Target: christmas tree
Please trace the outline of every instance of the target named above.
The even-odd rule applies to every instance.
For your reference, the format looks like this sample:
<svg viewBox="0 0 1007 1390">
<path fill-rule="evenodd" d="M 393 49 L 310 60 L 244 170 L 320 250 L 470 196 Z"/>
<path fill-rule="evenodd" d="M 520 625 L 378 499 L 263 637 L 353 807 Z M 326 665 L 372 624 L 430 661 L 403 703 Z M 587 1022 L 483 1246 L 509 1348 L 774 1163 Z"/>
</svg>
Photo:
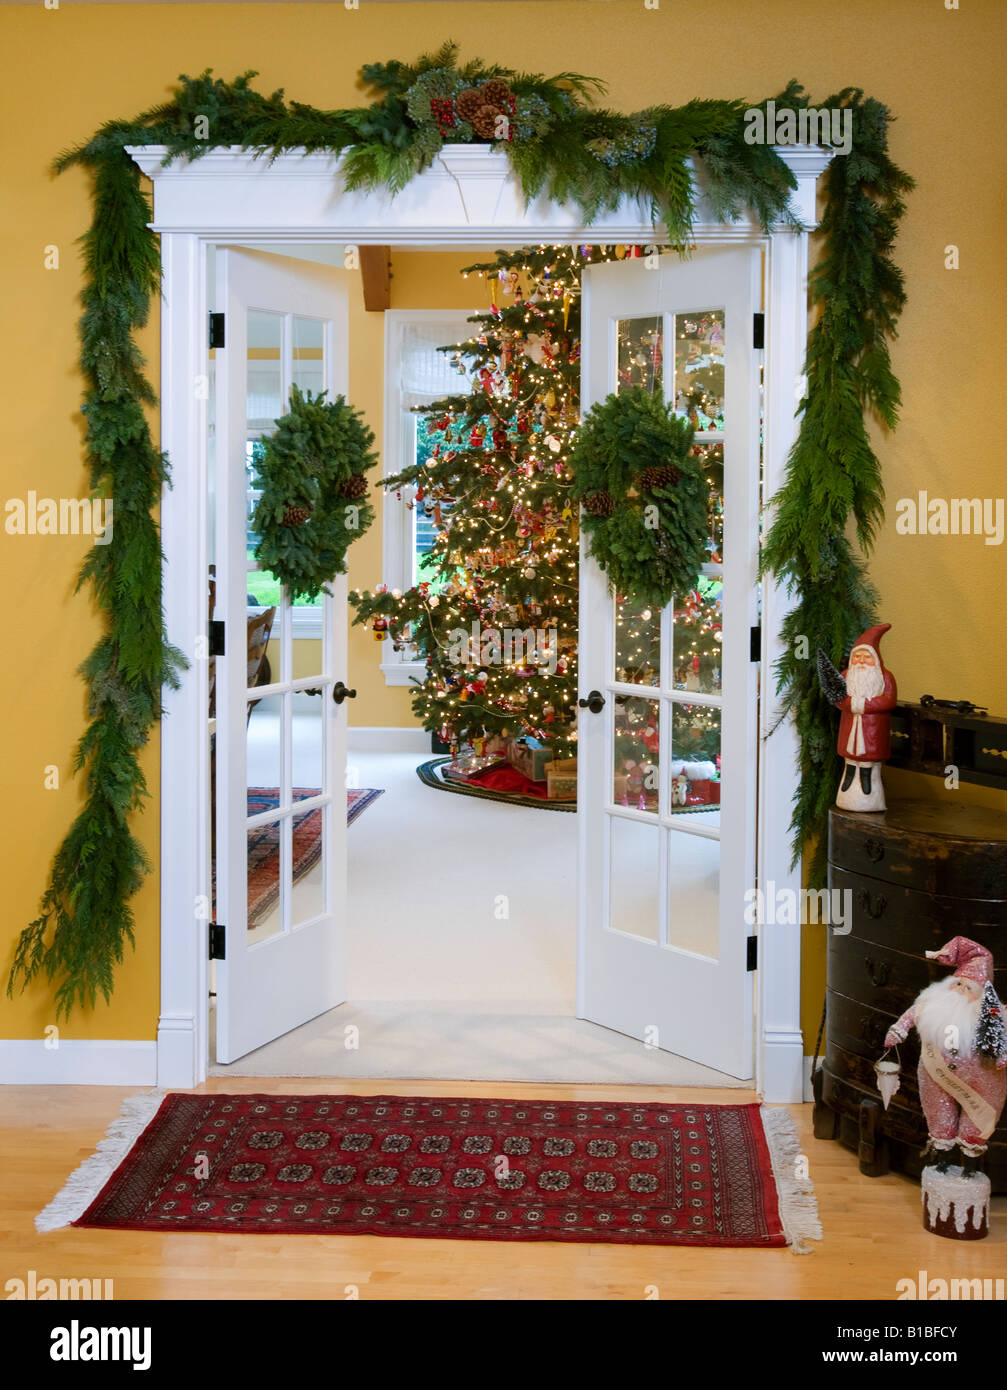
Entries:
<svg viewBox="0 0 1007 1390">
<path fill-rule="evenodd" d="M 991 983 L 986 981 L 980 1007 L 980 1016 L 977 1024 L 975 1038 L 975 1049 L 978 1054 L 989 1058 L 1000 1059 L 1007 1054 L 1007 1032 L 1005 1028 L 1000 1001 Z"/>
<path fill-rule="evenodd" d="M 376 636 L 414 647 L 427 664 L 426 679 L 414 689 L 413 708 L 421 723 L 451 746 L 483 748 L 483 741 L 530 735 L 552 746 L 555 758 L 575 757 L 577 680 L 578 518 L 571 496 L 569 458 L 580 419 L 580 279 L 586 265 L 643 254 L 643 247 L 541 246 L 496 254 L 495 261 L 471 266 L 463 273 L 489 277 L 492 308 L 474 317 L 472 337 L 446 348 L 473 388 L 420 409 L 425 447 L 416 464 L 384 482 L 431 518 L 437 534 L 415 587 L 405 592 L 354 592 L 355 623 L 372 623 Z M 697 590 L 676 600 L 676 686 L 719 691 L 719 581 L 697 576 Z M 655 665 L 660 616 L 620 598 L 617 605 L 619 679 L 645 685 L 659 683 Z M 661 319 L 633 321 L 619 340 L 618 384 L 662 391 Z M 622 700 L 617 711 L 617 752 L 640 761 L 657 754 L 652 701 Z M 689 745 L 679 756 L 712 758 L 719 746 L 718 710 L 684 706 L 674 733 Z M 710 559 L 720 561 L 720 445 L 696 445 L 712 488 Z M 679 407 L 701 426 L 712 428 L 716 407 L 697 381 Z"/>
<path fill-rule="evenodd" d="M 636 247 L 544 246 L 497 254 L 494 262 L 471 266 L 464 273 L 490 277 L 492 308 L 474 317 L 472 337 L 447 349 L 472 382 L 472 389 L 422 408 L 430 450 L 420 463 L 385 481 L 388 489 L 414 489 L 411 502 L 431 515 L 438 533 L 424 563 L 422 583 L 404 593 L 354 593 L 358 622 L 373 622 L 377 635 L 389 634 L 397 645 L 412 643 L 427 663 L 426 680 L 414 691 L 412 707 L 424 726 L 453 746 L 495 737 L 532 735 L 554 747 L 556 757 L 573 756 L 576 735 L 578 551 L 578 519 L 570 497 L 569 455 L 580 415 L 580 276 L 585 265 L 638 252 Z"/>
</svg>

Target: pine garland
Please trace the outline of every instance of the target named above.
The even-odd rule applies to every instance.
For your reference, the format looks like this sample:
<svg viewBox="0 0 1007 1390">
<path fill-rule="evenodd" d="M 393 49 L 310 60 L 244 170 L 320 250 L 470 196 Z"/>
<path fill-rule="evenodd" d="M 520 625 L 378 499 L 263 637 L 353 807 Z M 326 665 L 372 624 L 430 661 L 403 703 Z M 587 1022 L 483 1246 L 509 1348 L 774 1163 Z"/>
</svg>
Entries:
<svg viewBox="0 0 1007 1390">
<path fill-rule="evenodd" d="M 851 107 L 853 114 L 853 145 L 849 156 L 832 159 L 826 175 L 826 206 L 821 225 L 825 251 L 810 278 L 810 293 L 821 311 L 809 337 L 805 368 L 807 383 L 799 434 L 788 460 L 785 482 L 772 502 L 776 512 L 762 554 L 763 573 L 775 576 L 798 601 L 782 624 L 783 652 L 775 668 L 782 717 L 794 717 L 800 741 L 800 781 L 792 817 L 794 865 L 805 850 L 811 886 L 821 886 L 826 878 L 827 821 L 839 776 L 835 713 L 822 693 L 815 668 L 815 653 L 821 647 L 841 670 L 856 635 L 875 622 L 877 594 L 867 578 L 864 561 L 846 534 L 852 516 L 859 550 L 868 552 L 884 513 L 880 464 L 870 445 L 865 416 L 869 411 L 890 429 L 896 425 L 900 388 L 891 368 L 889 345 L 905 300 L 902 274 L 890 256 L 911 178 L 893 163 L 887 154 L 888 109 L 856 89 L 844 89 L 824 105 Z"/>
<path fill-rule="evenodd" d="M 134 934 L 130 901 L 149 865 L 128 824 L 147 794 L 137 756 L 160 715 L 162 686 L 176 688 L 185 658 L 166 641 L 160 589 L 162 555 L 153 512 L 168 476 L 167 459 L 154 447 L 143 411 L 156 403 L 135 338 L 160 287 L 159 250 L 139 172 L 124 145 L 164 145 L 166 162 L 233 145 L 272 158 L 291 149 L 343 154 L 343 174 L 351 187 L 400 189 L 431 163 L 446 139 L 471 138 L 460 124 L 440 131 L 444 108 L 418 102 L 416 83 L 437 86 L 430 74 L 447 73 L 450 93 L 498 80 L 511 123 L 500 140 L 528 200 L 540 193 L 576 205 L 588 220 L 626 195 L 646 198 L 676 245 L 688 242 L 696 195 L 690 159 L 702 161 L 705 194 L 720 216 L 751 209 L 766 227 L 792 222 L 787 203 L 795 179 L 773 149 L 744 141 L 742 101 L 705 101 L 623 115 L 591 105 L 604 84 L 571 72 L 548 78 L 473 61 L 459 66 L 453 43 L 411 64 L 369 65 L 362 75 L 379 96 L 366 107 L 328 111 L 254 91 L 249 71 L 228 84 L 207 72 L 180 80 L 173 98 L 128 121 L 108 122 L 86 143 L 56 160 L 57 173 L 80 164 L 94 177 L 94 221 L 83 239 L 85 270 L 80 363 L 86 382 L 87 456 L 93 490 L 114 498 L 113 541 L 92 551 L 81 570 L 104 616 L 106 631 L 83 666 L 90 722 L 78 745 L 75 770 L 85 773 L 86 804 L 56 854 L 38 917 L 19 935 L 7 993 L 43 975 L 54 982 L 58 1016 L 112 994 L 114 968 Z M 764 572 L 778 577 L 799 599 L 784 628 L 788 651 L 776 669 L 785 714 L 794 715 L 801 740 L 802 782 L 794 813 L 795 858 L 808 834 L 820 833 L 813 874 L 821 879 L 826 811 L 834 790 L 834 714 L 818 691 L 812 656 L 820 646 L 840 664 L 851 637 L 873 620 L 874 594 L 845 528 L 852 514 L 860 548 L 867 550 L 882 512 L 879 466 L 867 439 L 865 411 L 893 426 L 900 397 L 887 349 L 904 301 L 902 278 L 890 255 L 910 180 L 887 156 L 888 109 L 850 88 L 828 102 L 854 109 L 854 149 L 829 165 L 824 254 L 810 286 L 822 313 L 809 341 L 804 414 L 764 554 Z M 776 101 L 794 107 L 809 104 L 795 82 Z"/>
</svg>

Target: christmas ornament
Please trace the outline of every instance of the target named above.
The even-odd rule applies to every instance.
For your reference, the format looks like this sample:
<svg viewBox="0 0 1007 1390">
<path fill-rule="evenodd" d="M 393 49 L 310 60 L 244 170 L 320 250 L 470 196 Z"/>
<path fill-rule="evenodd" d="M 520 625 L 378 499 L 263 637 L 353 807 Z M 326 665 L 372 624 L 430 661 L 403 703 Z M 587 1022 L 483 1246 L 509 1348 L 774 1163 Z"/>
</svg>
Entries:
<svg viewBox="0 0 1007 1390">
<path fill-rule="evenodd" d="M 891 756 L 891 711 L 897 702 L 897 686 L 894 678 L 883 664 L 879 648 L 881 638 L 892 626 L 886 623 L 868 628 L 852 646 L 848 669 L 840 674 L 823 651 L 818 651 L 818 672 L 824 695 L 841 710 L 837 750 L 844 761 L 844 771 L 835 804 L 842 809 L 863 812 L 885 811 L 886 805 L 880 765 Z"/>
<path fill-rule="evenodd" d="M 900 1090 L 900 1077 L 901 1067 L 899 1062 L 889 1059 L 886 1052 L 875 1064 L 874 1068 L 876 1073 L 878 1090 L 882 1097 L 884 1108 L 887 1112 L 892 1097 Z"/>
<path fill-rule="evenodd" d="M 928 1128 L 928 1164 L 923 1170 L 924 1223 L 934 1233 L 961 1239 L 977 1239 L 988 1233 L 989 1179 L 978 1168 L 1007 1099 L 1007 1039 L 1002 1006 L 992 986 L 992 956 L 988 949 L 960 935 L 926 957 L 955 968 L 954 974 L 926 987 L 885 1035 L 885 1048 L 897 1047 L 914 1028 L 920 1038 L 919 1093 Z"/>
</svg>

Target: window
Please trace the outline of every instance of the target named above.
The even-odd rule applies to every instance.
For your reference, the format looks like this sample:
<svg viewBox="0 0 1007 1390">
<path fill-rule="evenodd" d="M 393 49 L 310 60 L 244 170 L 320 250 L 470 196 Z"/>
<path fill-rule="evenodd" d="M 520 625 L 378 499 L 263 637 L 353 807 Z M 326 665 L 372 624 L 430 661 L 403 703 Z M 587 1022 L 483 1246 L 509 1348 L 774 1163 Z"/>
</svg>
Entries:
<svg viewBox="0 0 1007 1390">
<path fill-rule="evenodd" d="M 469 390 L 468 379 L 452 362 L 451 356 L 437 349 L 469 339 L 475 327 L 467 321 L 477 310 L 391 311 L 386 311 L 384 477 L 390 477 L 426 457 L 433 443 L 428 436 L 426 418 L 412 409 Z M 383 581 L 389 589 L 413 587 L 423 576 L 423 561 L 437 532 L 436 522 L 423 505 L 416 505 L 413 487 L 385 492 L 383 508 Z M 421 678 L 426 668 L 412 650 L 394 651 L 390 639 L 384 643 L 382 667 L 388 685 L 404 685 Z"/>
</svg>

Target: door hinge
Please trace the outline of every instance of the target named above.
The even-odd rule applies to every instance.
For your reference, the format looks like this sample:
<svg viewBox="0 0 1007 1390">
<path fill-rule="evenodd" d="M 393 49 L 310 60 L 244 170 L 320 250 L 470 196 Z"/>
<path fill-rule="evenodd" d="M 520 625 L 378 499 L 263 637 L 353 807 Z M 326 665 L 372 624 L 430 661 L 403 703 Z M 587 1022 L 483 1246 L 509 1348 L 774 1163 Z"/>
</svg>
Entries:
<svg viewBox="0 0 1007 1390">
<path fill-rule="evenodd" d="M 765 344 L 765 315 L 761 312 L 753 313 L 753 349 L 760 350 L 764 348 Z"/>
<path fill-rule="evenodd" d="M 758 940 L 757 936 L 753 935 L 746 938 L 746 972 L 752 972 L 757 969 L 758 961 Z"/>
<path fill-rule="evenodd" d="M 761 625 L 750 627 L 750 661 L 755 662 L 761 660 Z"/>
<path fill-rule="evenodd" d="M 226 929 L 224 924 L 216 922 L 209 922 L 209 960 L 226 960 Z"/>
<path fill-rule="evenodd" d="M 209 334 L 208 345 L 210 349 L 225 348 L 225 313 L 209 312 Z"/>
<path fill-rule="evenodd" d="M 226 655 L 225 622 L 217 620 L 211 620 L 209 624 L 209 656 L 214 657 Z"/>
</svg>

